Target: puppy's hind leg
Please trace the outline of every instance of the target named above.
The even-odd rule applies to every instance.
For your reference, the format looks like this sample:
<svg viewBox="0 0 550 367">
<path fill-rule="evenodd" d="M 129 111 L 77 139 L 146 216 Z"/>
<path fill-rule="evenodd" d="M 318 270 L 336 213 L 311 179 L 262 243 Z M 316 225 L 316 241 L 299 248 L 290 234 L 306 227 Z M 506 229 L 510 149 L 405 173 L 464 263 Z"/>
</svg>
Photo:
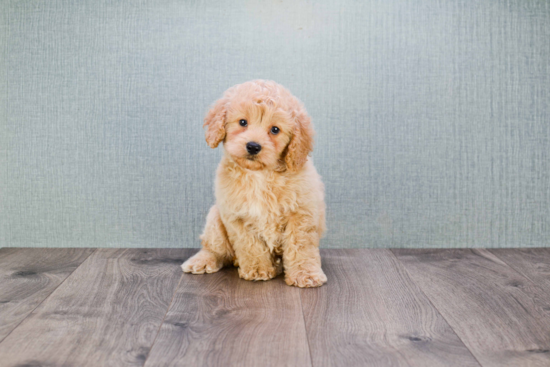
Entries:
<svg viewBox="0 0 550 367">
<path fill-rule="evenodd" d="M 275 258 L 265 243 L 260 239 L 241 228 L 238 236 L 235 240 L 235 252 L 239 267 L 238 269 L 239 277 L 243 279 L 257 281 L 261 280 L 265 281 L 276 277 L 282 270 Z"/>
<path fill-rule="evenodd" d="M 181 265 L 184 272 L 196 274 L 213 273 L 218 271 L 225 265 L 230 264 L 234 257 L 234 251 L 228 239 L 225 227 L 221 220 L 218 208 L 215 204 L 211 208 L 208 214 L 204 231 L 200 238 L 202 242 L 202 249 L 196 254 Z"/>
</svg>

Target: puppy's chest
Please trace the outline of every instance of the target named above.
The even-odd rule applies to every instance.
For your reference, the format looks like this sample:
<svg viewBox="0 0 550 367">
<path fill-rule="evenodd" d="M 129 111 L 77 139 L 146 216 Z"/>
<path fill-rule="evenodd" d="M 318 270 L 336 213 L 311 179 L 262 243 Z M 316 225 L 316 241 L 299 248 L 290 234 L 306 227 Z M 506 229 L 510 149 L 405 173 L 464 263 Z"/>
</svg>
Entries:
<svg viewBox="0 0 550 367">
<path fill-rule="evenodd" d="M 297 205 L 297 194 L 290 189 L 288 183 L 283 179 L 264 177 L 260 174 L 253 174 L 246 177 L 233 180 L 227 185 L 220 187 L 218 199 L 223 199 L 226 213 L 238 218 L 249 226 L 256 227 L 259 231 L 263 228 L 271 230 L 273 227 L 277 227 L 284 224 L 290 212 L 296 209 Z"/>
</svg>

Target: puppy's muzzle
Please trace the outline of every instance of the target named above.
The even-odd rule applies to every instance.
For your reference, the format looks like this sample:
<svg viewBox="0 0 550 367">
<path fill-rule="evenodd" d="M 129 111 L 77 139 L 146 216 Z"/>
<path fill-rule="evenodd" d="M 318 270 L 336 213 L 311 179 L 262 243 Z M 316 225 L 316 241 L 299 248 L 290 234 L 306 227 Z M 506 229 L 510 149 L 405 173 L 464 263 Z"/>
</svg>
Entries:
<svg viewBox="0 0 550 367">
<path fill-rule="evenodd" d="M 258 154 L 261 150 L 262 149 L 261 145 L 255 142 L 248 142 L 246 145 L 246 149 L 249 154 L 254 155 Z"/>
</svg>

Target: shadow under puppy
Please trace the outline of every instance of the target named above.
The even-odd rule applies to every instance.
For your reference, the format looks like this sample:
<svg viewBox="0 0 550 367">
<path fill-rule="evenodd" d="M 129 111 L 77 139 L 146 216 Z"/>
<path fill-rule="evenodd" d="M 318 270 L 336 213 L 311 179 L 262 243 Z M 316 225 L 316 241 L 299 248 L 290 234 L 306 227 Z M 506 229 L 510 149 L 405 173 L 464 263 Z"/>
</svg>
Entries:
<svg viewBox="0 0 550 367">
<path fill-rule="evenodd" d="M 211 148 L 215 148 L 223 141 L 224 155 L 218 167 L 215 185 L 216 204 L 211 208 L 207 217 L 204 232 L 200 237 L 202 241 L 202 249 L 182 265 L 183 271 L 197 274 L 212 273 L 231 263 L 239 267 L 238 272 L 240 277 L 247 280 L 269 280 L 280 274 L 284 267 L 286 284 L 301 287 L 319 287 L 328 280 L 321 268 L 319 240 L 325 230 L 324 186 L 308 154 L 313 148 L 313 128 L 308 115 L 301 102 L 282 86 L 272 81 L 256 80 L 237 85 L 227 90 L 206 115 L 204 122 L 206 141 Z"/>
</svg>

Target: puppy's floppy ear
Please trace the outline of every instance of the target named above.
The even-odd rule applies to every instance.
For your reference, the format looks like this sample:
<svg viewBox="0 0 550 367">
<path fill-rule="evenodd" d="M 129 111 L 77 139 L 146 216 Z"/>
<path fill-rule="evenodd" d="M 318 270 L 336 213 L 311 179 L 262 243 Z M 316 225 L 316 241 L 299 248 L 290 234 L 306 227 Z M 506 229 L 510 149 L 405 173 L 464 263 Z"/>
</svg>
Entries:
<svg viewBox="0 0 550 367">
<path fill-rule="evenodd" d="M 285 157 L 286 168 L 292 171 L 299 171 L 307 161 L 307 156 L 313 149 L 313 138 L 314 132 L 311 120 L 304 108 L 301 106 L 295 119 L 295 128 L 290 142 L 287 147 L 287 151 Z"/>
<path fill-rule="evenodd" d="M 229 100 L 224 97 L 217 101 L 211 108 L 206 115 L 204 119 L 203 127 L 206 127 L 205 135 L 206 141 L 211 148 L 216 148 L 220 142 L 224 139 L 225 135 L 225 127 L 224 127 L 227 109 L 227 107 Z"/>
</svg>

